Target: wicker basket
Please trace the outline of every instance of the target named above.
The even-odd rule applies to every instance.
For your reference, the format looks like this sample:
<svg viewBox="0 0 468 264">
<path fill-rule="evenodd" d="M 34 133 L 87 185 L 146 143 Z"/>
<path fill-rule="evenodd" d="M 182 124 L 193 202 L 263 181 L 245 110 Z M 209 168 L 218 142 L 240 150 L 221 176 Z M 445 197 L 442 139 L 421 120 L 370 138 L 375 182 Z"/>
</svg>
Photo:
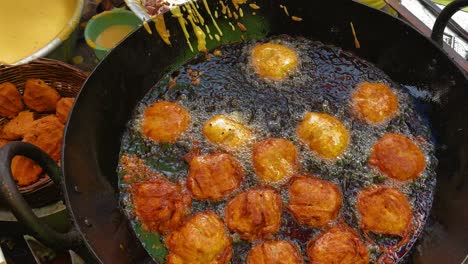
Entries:
<svg viewBox="0 0 468 264">
<path fill-rule="evenodd" d="M 62 97 L 76 97 L 81 87 L 87 76 L 82 71 L 71 66 L 63 62 L 49 59 L 39 59 L 29 63 L 16 66 L 0 68 L 0 83 L 6 82 L 10 82 L 16 85 L 21 94 L 23 94 L 24 86 L 27 79 L 34 78 L 38 78 L 43 80 L 58 91 Z M 32 207 L 40 207 L 50 203 L 59 199 L 59 189 L 51 180 L 47 175 L 46 175 L 31 185 L 19 187 L 20 191 Z M 8 121 L 8 119 L 0 117 L 0 126 Z"/>
</svg>

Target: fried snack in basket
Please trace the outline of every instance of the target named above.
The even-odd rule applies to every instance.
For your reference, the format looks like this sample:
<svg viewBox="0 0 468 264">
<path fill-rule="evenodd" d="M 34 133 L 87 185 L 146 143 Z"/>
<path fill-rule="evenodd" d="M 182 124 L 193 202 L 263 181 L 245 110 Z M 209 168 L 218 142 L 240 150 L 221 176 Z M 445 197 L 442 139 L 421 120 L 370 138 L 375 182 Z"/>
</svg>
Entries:
<svg viewBox="0 0 468 264">
<path fill-rule="evenodd" d="M 25 88 L 23 97 L 26 105 L 31 109 L 38 112 L 50 112 L 55 111 L 57 104 L 61 97 L 59 93 L 53 88 L 46 84 L 43 80 L 39 79 L 29 79 L 26 81 Z"/>
<path fill-rule="evenodd" d="M 62 124 L 66 124 L 69 114 L 74 102 L 75 98 L 71 97 L 67 97 L 69 98 L 61 98 L 58 102 L 56 106 L 56 115 L 59 120 Z"/>
<path fill-rule="evenodd" d="M 28 131 L 31 127 L 34 121 L 34 114 L 27 110 L 21 112 L 14 118 L 4 125 L 0 135 L 1 139 L 12 140 L 18 140 L 24 137 L 24 136 Z"/>
<path fill-rule="evenodd" d="M 34 121 L 29 132 L 25 134 L 23 141 L 28 142 L 37 146 L 49 155 L 53 160 L 58 161 L 60 160 L 61 150 L 61 146 L 63 135 L 64 125 L 59 121 L 57 117 L 53 115 L 49 115 Z"/>
<path fill-rule="evenodd" d="M 10 118 L 14 118 L 20 111 L 24 109 L 24 105 L 20 94 L 15 85 L 9 82 L 5 82 L 0 84 L 0 116 Z"/>
</svg>

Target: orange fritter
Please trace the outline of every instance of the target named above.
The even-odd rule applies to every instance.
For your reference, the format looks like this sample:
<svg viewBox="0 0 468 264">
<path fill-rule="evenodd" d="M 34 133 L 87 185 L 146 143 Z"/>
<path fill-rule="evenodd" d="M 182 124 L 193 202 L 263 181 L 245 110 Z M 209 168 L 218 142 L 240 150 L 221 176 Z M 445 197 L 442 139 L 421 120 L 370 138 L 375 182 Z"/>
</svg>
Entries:
<svg viewBox="0 0 468 264">
<path fill-rule="evenodd" d="M 186 183 L 188 189 L 192 194 L 194 198 L 202 200 L 219 200 L 234 192 L 240 185 L 243 179 L 243 170 L 241 165 L 232 155 L 223 153 L 211 153 L 213 154 L 193 156 L 189 162 L 189 171 Z"/>
<path fill-rule="evenodd" d="M 22 99 L 20 94 L 15 85 L 9 82 L 5 82 L 0 84 L 0 116 L 10 118 L 14 118 L 24 107 Z"/>
<path fill-rule="evenodd" d="M 259 188 L 257 189 L 252 189 L 239 194 L 234 198 L 228 202 L 225 212 L 225 220 L 228 227 L 232 232 L 236 232 L 240 235 L 242 239 L 251 241 L 267 237 L 278 232 L 281 223 L 282 205 L 282 201 L 280 195 L 273 190 L 265 188 Z"/>
<path fill-rule="evenodd" d="M 292 72 L 297 68 L 298 63 L 299 59 L 297 53 L 292 49 L 286 46 L 280 44 L 270 43 L 262 43 L 264 44 L 259 44 L 253 47 L 251 54 L 251 62 L 254 69 L 257 74 L 262 78 L 274 80 L 281 80 L 286 78 Z"/>
<path fill-rule="evenodd" d="M 223 115 L 216 115 L 208 120 L 203 127 L 203 133 L 206 138 L 211 142 L 219 145 L 228 149 L 238 149 L 243 147 L 251 141 L 253 137 L 253 133 L 247 126 L 228 117 Z"/>
<path fill-rule="evenodd" d="M 178 228 L 185 220 L 189 216 L 191 209 L 191 199 L 189 194 L 183 191 L 181 186 L 162 179 L 155 179 L 150 181 L 135 183 L 131 185 L 132 200 L 135 207 L 134 211 L 136 215 L 140 220 L 144 228 L 149 231 L 165 234 Z"/>
<path fill-rule="evenodd" d="M 290 200 L 288 208 L 298 222 L 314 227 L 323 227 L 333 220 L 337 218 L 342 205 L 342 195 L 337 185 L 329 181 L 319 179 L 306 175 L 293 178 L 293 179 L 289 187 L 289 194 Z"/>
<path fill-rule="evenodd" d="M 373 83 L 365 82 L 360 84 L 355 92 L 353 93 L 351 101 L 351 107 L 357 118 L 369 124 L 378 124 L 387 121 L 395 116 L 399 107 L 398 99 L 394 92 L 384 83 Z"/>
<path fill-rule="evenodd" d="M 419 147 L 408 138 L 400 134 L 389 133 L 385 135 L 378 141 L 374 145 L 369 160 L 369 164 L 377 169 L 389 177 L 401 181 L 416 179 L 425 168 L 426 164 L 425 157 Z"/>
<path fill-rule="evenodd" d="M 295 245 L 290 242 L 286 241 L 278 240 L 270 241 L 264 242 L 253 247 L 250 251 L 247 257 L 247 264 L 303 264 L 303 259 L 301 254 Z"/>
<path fill-rule="evenodd" d="M 50 115 L 34 121 L 29 131 L 24 135 L 23 141 L 28 142 L 37 146 L 47 153 L 50 157 L 56 161 L 60 160 L 61 151 L 61 147 L 63 135 L 64 125 L 59 121 L 57 117 L 53 115 Z"/>
<path fill-rule="evenodd" d="M 4 126 L 0 137 L 4 139 L 13 140 L 17 140 L 22 138 L 27 132 L 31 127 L 34 121 L 34 115 L 32 112 L 28 111 L 21 111 L 16 117 L 11 120 Z"/>
<path fill-rule="evenodd" d="M 120 159 L 120 163 L 124 174 L 123 179 L 126 183 L 130 183 L 146 181 L 150 181 L 156 179 L 166 179 L 162 174 L 156 172 L 150 167 L 145 163 L 145 161 L 139 158 L 135 155 L 122 155 Z"/>
<path fill-rule="evenodd" d="M 59 93 L 53 88 L 46 84 L 43 80 L 39 79 L 29 79 L 26 81 L 25 88 L 23 97 L 26 105 L 31 109 L 38 112 L 50 112 L 55 111 L 57 103 L 61 97 Z"/>
<path fill-rule="evenodd" d="M 402 237 L 406 235 L 410 229 L 413 216 L 412 210 L 409 202 L 405 195 L 400 191 L 392 187 L 384 186 L 372 186 L 360 191 L 357 201 L 357 209 L 360 216 L 360 228 L 365 231 L 369 231 L 380 234 L 393 235 Z"/>
<path fill-rule="evenodd" d="M 178 104 L 166 101 L 161 101 L 155 103 L 146 109 L 144 113 L 144 118 L 142 128 L 144 135 L 158 142 L 171 143 L 175 142 L 189 126 L 191 118 L 189 112 L 184 108 Z"/>
<path fill-rule="evenodd" d="M 11 168 L 13 177 L 17 183 L 18 186 L 25 186 L 36 182 L 39 178 L 42 172 L 42 168 L 32 160 L 26 157 L 22 156 L 15 156 L 12 161 Z"/>
<path fill-rule="evenodd" d="M 186 263 L 195 264 L 229 264 L 232 257 L 232 246 L 231 241 L 225 229 L 223 222 L 217 215 L 210 211 L 208 211 L 195 215 L 191 218 L 181 227 L 177 230 L 173 232 L 166 238 L 165 243 L 169 253 L 166 258 L 166 263 L 171 264 L 182 264 Z"/>
<path fill-rule="evenodd" d="M 302 121 L 298 126 L 296 131 L 298 138 L 310 148 L 310 149 L 321 157 L 327 159 L 334 159 L 341 155 L 346 149 L 349 143 L 350 136 L 348 131 L 341 121 L 327 114 L 310 112 L 306 112 Z"/>
<path fill-rule="evenodd" d="M 319 235 L 309 242 L 307 249 L 307 255 L 311 264 L 333 264 L 337 263 L 344 264 L 369 264 L 369 253 L 367 248 L 356 232 L 348 226 L 338 226 L 329 229 L 329 230 Z"/>
<path fill-rule="evenodd" d="M 61 123 L 65 124 L 67 121 L 69 114 L 70 111 L 73 105 L 75 98 L 62 98 L 57 102 L 56 109 L 56 116 L 57 116 Z"/>
<path fill-rule="evenodd" d="M 276 138 L 269 138 L 257 143 L 254 146 L 252 159 L 256 175 L 262 181 L 270 183 L 277 183 L 281 181 L 285 181 L 297 172 L 299 166 L 298 151 L 292 142 L 284 139 Z"/>
</svg>

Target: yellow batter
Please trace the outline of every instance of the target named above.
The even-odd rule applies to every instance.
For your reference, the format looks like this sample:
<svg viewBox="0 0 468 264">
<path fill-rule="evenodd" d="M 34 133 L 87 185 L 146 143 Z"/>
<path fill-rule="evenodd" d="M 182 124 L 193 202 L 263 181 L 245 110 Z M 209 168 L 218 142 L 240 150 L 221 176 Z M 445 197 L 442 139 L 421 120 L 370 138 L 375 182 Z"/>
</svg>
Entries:
<svg viewBox="0 0 468 264">
<path fill-rule="evenodd" d="M 0 0 L 0 63 L 12 64 L 32 54 L 54 39 L 65 27 L 69 23 L 71 19 L 77 4 L 76 0 Z"/>
</svg>

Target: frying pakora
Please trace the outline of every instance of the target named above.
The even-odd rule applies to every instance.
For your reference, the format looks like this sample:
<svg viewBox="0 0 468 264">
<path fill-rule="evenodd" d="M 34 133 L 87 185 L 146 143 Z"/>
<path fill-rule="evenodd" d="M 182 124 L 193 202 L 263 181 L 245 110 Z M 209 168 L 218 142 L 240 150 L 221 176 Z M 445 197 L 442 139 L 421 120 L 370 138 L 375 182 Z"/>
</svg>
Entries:
<svg viewBox="0 0 468 264">
<path fill-rule="evenodd" d="M 253 138 L 253 134 L 251 130 L 243 124 L 223 115 L 216 115 L 210 119 L 204 124 L 203 129 L 203 133 L 206 138 L 211 142 L 231 150 L 239 149 L 249 143 Z"/>
<path fill-rule="evenodd" d="M 410 231 L 413 214 L 409 201 L 403 193 L 396 188 L 385 186 L 371 186 L 360 191 L 357 201 L 357 209 L 360 216 L 360 226 L 363 231 L 370 231 L 378 234 L 393 235 L 403 237 Z"/>
<path fill-rule="evenodd" d="M 389 177 L 396 180 L 403 181 L 411 180 L 417 178 L 425 168 L 426 166 L 425 156 L 417 145 L 404 135 L 389 133 L 384 136 L 374 144 L 369 160 L 369 164 L 377 169 Z"/>
<path fill-rule="evenodd" d="M 166 238 L 165 243 L 169 253 L 166 258 L 166 263 L 171 264 L 182 264 L 186 263 L 195 264 L 229 264 L 232 257 L 232 246 L 231 241 L 225 229 L 223 222 L 217 215 L 210 211 L 206 211 L 195 215 L 191 218 L 182 226 L 177 230 L 173 232 Z"/>
<path fill-rule="evenodd" d="M 272 43 L 262 43 L 264 44 L 259 44 L 253 47 L 251 54 L 251 62 L 254 69 L 257 74 L 262 78 L 269 79 L 277 81 L 282 80 L 289 76 L 297 67 L 299 59 L 297 53 L 292 49 L 284 45 Z"/>
<path fill-rule="evenodd" d="M 247 264 L 272 264 L 270 263 L 279 264 L 303 264 L 303 259 L 299 251 L 295 245 L 288 241 L 278 240 L 274 241 L 267 241 L 257 245 L 252 248 L 249 253 L 247 257 Z"/>
<path fill-rule="evenodd" d="M 14 118 L 18 113 L 24 109 L 24 105 L 19 92 L 15 85 L 9 82 L 5 82 L 0 84 L 0 116 L 10 118 Z"/>
<path fill-rule="evenodd" d="M 379 124 L 389 120 L 396 115 L 399 107 L 398 99 L 394 92 L 384 83 L 374 83 L 364 82 L 359 85 L 356 91 L 352 94 L 351 106 L 354 113 L 358 119 L 369 124 Z"/>
<path fill-rule="evenodd" d="M 25 104 L 31 109 L 38 112 L 51 112 L 56 110 L 56 106 L 61 97 L 59 93 L 53 88 L 46 84 L 43 80 L 39 79 L 28 79 L 26 82 L 23 97 Z"/>
<path fill-rule="evenodd" d="M 134 155 L 122 155 L 120 161 L 121 166 L 124 174 L 123 179 L 126 183 L 131 183 L 138 182 L 149 181 L 157 179 L 166 179 L 162 174 L 156 172 L 147 165 L 144 160 L 141 159 Z"/>
<path fill-rule="evenodd" d="M 189 127 L 191 118 L 189 112 L 184 108 L 178 104 L 166 101 L 161 101 L 155 103 L 146 109 L 144 113 L 144 118 L 142 126 L 143 134 L 152 139 L 158 142 L 165 143 L 174 143 L 182 134 Z"/>
<path fill-rule="evenodd" d="M 343 153 L 349 144 L 350 136 L 348 131 L 341 121 L 327 114 L 310 112 L 306 112 L 302 121 L 298 126 L 296 132 L 299 139 L 308 146 L 310 150 L 314 152 L 321 157 L 327 159 L 335 159 Z"/>
<path fill-rule="evenodd" d="M 22 111 L 14 118 L 7 123 L 3 128 L 2 132 L 0 133 L 0 137 L 4 139 L 11 140 L 17 140 L 22 138 L 27 132 L 31 127 L 34 121 L 34 115 L 32 112 L 28 111 Z"/>
<path fill-rule="evenodd" d="M 24 136 L 23 141 L 28 142 L 37 146 L 49 155 L 53 160 L 58 161 L 60 160 L 61 152 L 61 146 L 63 135 L 64 125 L 59 121 L 57 117 L 53 115 L 49 115 L 34 121 L 28 132 Z"/>
<path fill-rule="evenodd" d="M 188 189 L 192 194 L 194 198 L 201 200 L 219 200 L 234 192 L 240 185 L 243 179 L 243 170 L 241 164 L 231 155 L 223 153 L 214 153 L 206 155 L 193 156 L 189 162 L 189 171 L 186 183 Z"/>
<path fill-rule="evenodd" d="M 42 172 L 42 168 L 36 163 L 32 160 L 26 157 L 22 156 L 15 156 L 12 161 L 11 166 L 12 175 L 18 186 L 24 186 L 29 185 L 35 182 L 39 179 Z"/>
<path fill-rule="evenodd" d="M 61 123 L 64 124 L 66 124 L 69 114 L 70 111 L 73 105 L 75 98 L 62 98 L 57 102 L 56 109 L 56 115 Z"/>
<path fill-rule="evenodd" d="M 257 143 L 254 146 L 252 158 L 255 172 L 257 176 L 261 181 L 274 184 L 286 181 L 297 172 L 299 165 L 298 151 L 292 142 L 284 139 L 276 138 L 269 138 Z"/>
<path fill-rule="evenodd" d="M 271 189 L 263 188 L 259 188 L 257 189 L 252 189 L 239 194 L 234 198 L 228 202 L 225 212 L 225 221 L 229 229 L 233 232 L 237 232 L 242 239 L 250 241 L 265 238 L 278 232 L 281 223 L 282 205 L 281 196 Z"/>
<path fill-rule="evenodd" d="M 369 251 L 357 233 L 349 227 L 345 226 L 336 226 L 321 234 L 309 242 L 307 249 L 307 255 L 311 264 L 332 264 L 336 263 L 345 264 L 369 264 Z"/>
<path fill-rule="evenodd" d="M 191 209 L 191 198 L 189 194 L 183 191 L 181 186 L 162 179 L 155 179 L 147 182 L 139 182 L 131 185 L 131 191 L 133 203 L 135 207 L 134 211 L 136 216 L 139 218 L 142 223 L 144 229 L 153 232 L 158 232 L 164 234 L 166 234 L 178 228 L 189 216 Z"/>
<path fill-rule="evenodd" d="M 323 180 L 306 175 L 294 177 L 289 187 L 289 193 L 290 201 L 288 207 L 289 210 L 297 221 L 303 224 L 314 227 L 323 227 L 337 218 L 342 205 L 342 195 L 337 185 L 329 181 Z"/>
</svg>

